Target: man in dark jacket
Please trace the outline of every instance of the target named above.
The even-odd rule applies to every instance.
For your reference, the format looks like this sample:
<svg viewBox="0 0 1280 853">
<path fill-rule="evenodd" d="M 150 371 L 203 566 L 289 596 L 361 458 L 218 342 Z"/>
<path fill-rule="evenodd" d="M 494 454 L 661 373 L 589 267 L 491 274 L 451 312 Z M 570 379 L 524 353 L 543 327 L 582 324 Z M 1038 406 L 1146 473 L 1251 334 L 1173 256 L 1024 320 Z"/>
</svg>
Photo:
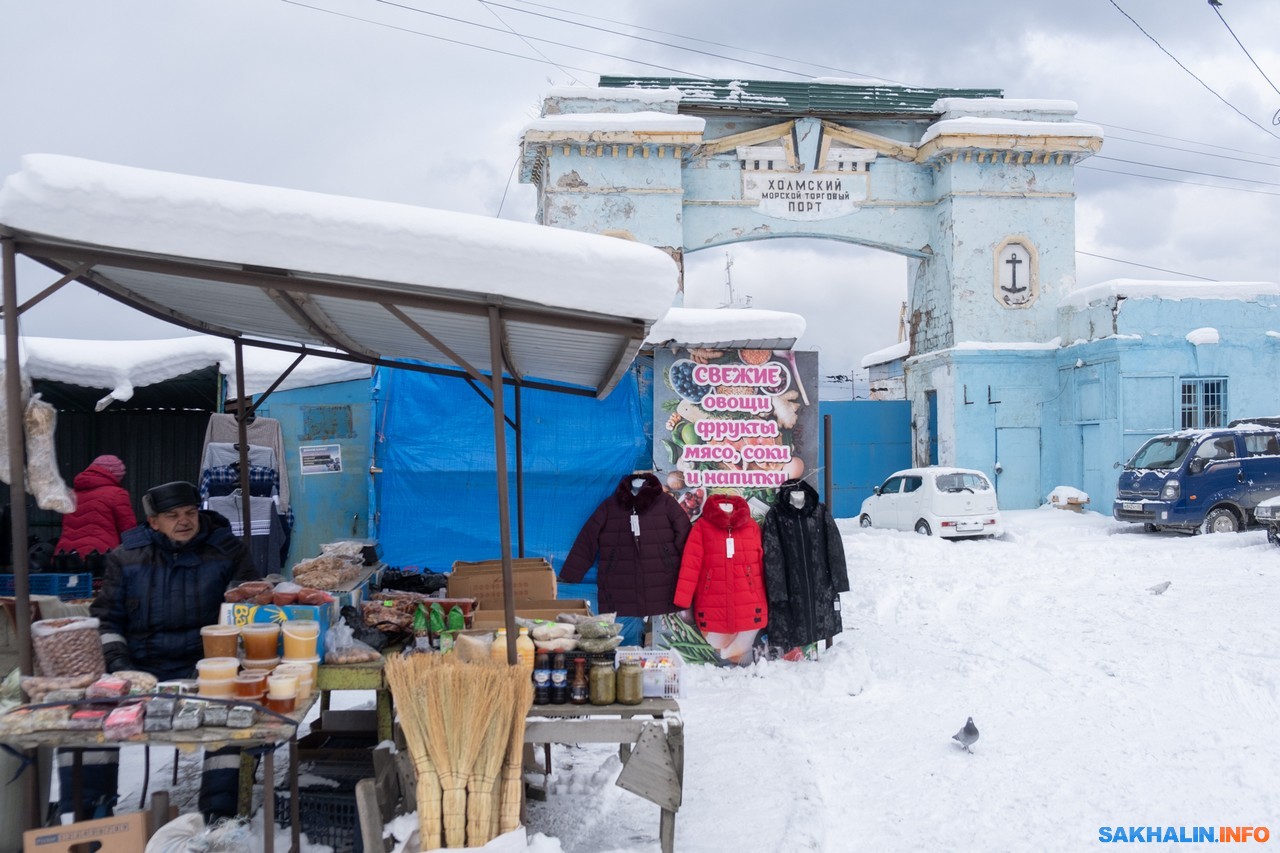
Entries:
<svg viewBox="0 0 1280 853">
<path fill-rule="evenodd" d="M 229 522 L 220 515 L 198 509 L 200 498 L 195 485 L 179 481 L 152 487 L 142 499 L 148 522 L 124 533 L 120 546 L 107 554 L 103 583 L 89 610 L 98 619 L 107 671 L 140 670 L 163 680 L 193 677 L 196 662 L 204 655 L 200 628 L 217 623 L 224 592 L 229 586 L 260 577 L 242 541 L 232 534 Z M 235 814 L 239 749 L 206 752 L 199 809 L 211 818 Z M 96 812 L 108 813 L 115 802 L 118 771 L 116 750 L 99 750 L 85 752 L 84 804 Z M 60 759 L 61 811 L 72 811 L 70 762 Z"/>
</svg>

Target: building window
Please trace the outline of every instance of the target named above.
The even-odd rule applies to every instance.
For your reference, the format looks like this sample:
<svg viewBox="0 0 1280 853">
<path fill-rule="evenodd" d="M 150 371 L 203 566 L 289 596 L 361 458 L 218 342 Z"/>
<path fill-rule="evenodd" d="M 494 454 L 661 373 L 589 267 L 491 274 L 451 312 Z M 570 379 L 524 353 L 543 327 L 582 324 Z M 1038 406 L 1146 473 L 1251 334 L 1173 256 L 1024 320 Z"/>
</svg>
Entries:
<svg viewBox="0 0 1280 853">
<path fill-rule="evenodd" d="M 1213 428 L 1224 426 L 1227 422 L 1227 379 L 1183 379 L 1181 383 L 1181 427 L 1185 429 Z"/>
</svg>

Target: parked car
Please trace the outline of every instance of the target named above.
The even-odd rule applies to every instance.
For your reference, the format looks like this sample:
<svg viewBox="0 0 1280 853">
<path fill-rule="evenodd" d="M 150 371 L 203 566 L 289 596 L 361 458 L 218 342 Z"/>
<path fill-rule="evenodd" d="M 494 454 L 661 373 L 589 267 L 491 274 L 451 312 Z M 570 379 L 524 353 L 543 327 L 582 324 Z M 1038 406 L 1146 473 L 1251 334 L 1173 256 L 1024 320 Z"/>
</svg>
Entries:
<svg viewBox="0 0 1280 853">
<path fill-rule="evenodd" d="M 894 473 L 862 503 L 859 517 L 861 526 L 895 529 L 948 538 L 1001 535 L 1002 527 L 995 489 L 984 473 L 975 470 L 936 466 L 908 469 Z"/>
<path fill-rule="evenodd" d="M 1256 505 L 1266 499 L 1280 494 L 1280 429 L 1255 425 L 1211 430 L 1187 430 L 1154 437 L 1143 444 L 1126 464 L 1119 477 L 1112 515 L 1116 520 L 1143 524 L 1147 530 L 1171 529 L 1187 532 L 1236 532 L 1253 523 Z"/>
<path fill-rule="evenodd" d="M 1254 514 L 1258 522 L 1266 526 L 1268 542 L 1280 546 L 1280 495 L 1262 501 L 1255 507 Z"/>
</svg>

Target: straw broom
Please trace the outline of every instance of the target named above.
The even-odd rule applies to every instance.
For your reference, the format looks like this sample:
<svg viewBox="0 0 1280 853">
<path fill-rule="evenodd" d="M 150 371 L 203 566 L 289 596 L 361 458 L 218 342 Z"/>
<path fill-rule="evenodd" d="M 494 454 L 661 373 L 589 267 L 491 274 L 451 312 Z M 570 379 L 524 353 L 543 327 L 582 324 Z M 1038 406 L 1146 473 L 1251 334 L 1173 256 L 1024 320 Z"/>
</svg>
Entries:
<svg viewBox="0 0 1280 853">
<path fill-rule="evenodd" d="M 495 700 L 495 711 L 488 726 L 468 782 L 467 817 L 467 847 L 481 847 L 496 836 L 499 792 L 497 786 L 505 757 L 513 707 L 513 678 L 510 671 L 524 672 L 523 668 L 486 663 L 481 666 L 491 678 Z"/>
<path fill-rule="evenodd" d="M 495 682 L 484 677 L 485 671 L 492 673 L 492 669 L 459 664 L 451 658 L 435 667 L 440 675 L 427 682 L 436 689 L 429 691 L 427 709 L 429 750 L 441 779 L 443 792 L 442 805 L 445 842 L 448 847 L 462 847 L 466 840 L 466 784 L 481 747 L 491 719 L 497 709 Z M 440 753 L 447 753 L 448 768 L 436 755 Z"/>
<path fill-rule="evenodd" d="M 425 696 L 420 688 L 421 680 L 414 662 L 420 655 L 409 658 L 395 657 L 387 659 L 385 674 L 393 695 L 405 740 L 412 758 L 417 778 L 416 796 L 421 850 L 429 850 L 441 847 L 442 820 L 441 803 L 442 791 L 439 777 L 429 755 Z"/>
<path fill-rule="evenodd" d="M 502 771 L 501 796 L 499 822 L 499 833 L 506 833 L 519 827 L 523 788 L 523 742 L 526 717 L 533 703 L 534 687 L 526 667 L 511 667 L 513 693 L 511 725 L 505 761 Z"/>
</svg>

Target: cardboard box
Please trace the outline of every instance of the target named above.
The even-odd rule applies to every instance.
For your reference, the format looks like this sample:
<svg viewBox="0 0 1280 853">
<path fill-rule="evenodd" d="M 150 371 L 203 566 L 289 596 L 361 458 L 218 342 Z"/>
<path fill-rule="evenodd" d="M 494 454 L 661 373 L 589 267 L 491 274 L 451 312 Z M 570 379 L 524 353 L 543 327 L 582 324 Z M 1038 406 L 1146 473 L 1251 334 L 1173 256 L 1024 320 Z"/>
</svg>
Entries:
<svg viewBox="0 0 1280 853">
<path fill-rule="evenodd" d="M 489 560 L 480 562 L 455 562 L 448 583 L 447 593 L 450 598 L 476 598 L 480 609 L 502 609 L 504 600 L 502 560 Z M 550 600 L 556 597 L 556 578 L 550 563 L 542 558 L 521 558 L 512 560 L 513 593 L 516 600 Z"/>
<path fill-rule="evenodd" d="M 590 603 L 583 599 L 554 599 L 550 600 L 516 600 L 516 616 L 527 619 L 538 619 L 553 622 L 560 613 L 570 613 L 584 615 L 591 615 Z M 478 609 L 474 614 L 471 627 L 480 630 L 494 630 L 505 627 L 505 614 L 500 600 L 497 607 L 491 609 L 485 608 Z"/>
<path fill-rule="evenodd" d="M 23 835 L 23 853 L 68 853 L 76 845 L 87 845 L 82 849 L 88 849 L 88 842 L 100 843 L 99 853 L 144 853 L 147 843 L 146 813 L 135 812 L 130 814 L 26 831 Z"/>
<path fill-rule="evenodd" d="M 283 605 L 256 605 L 241 603 L 223 603 L 219 621 L 223 624 L 242 625 L 254 622 L 283 622 L 290 619 L 319 621 L 321 627 L 317 643 L 317 653 L 322 659 L 325 653 L 325 636 L 331 625 L 332 605 Z"/>
</svg>

